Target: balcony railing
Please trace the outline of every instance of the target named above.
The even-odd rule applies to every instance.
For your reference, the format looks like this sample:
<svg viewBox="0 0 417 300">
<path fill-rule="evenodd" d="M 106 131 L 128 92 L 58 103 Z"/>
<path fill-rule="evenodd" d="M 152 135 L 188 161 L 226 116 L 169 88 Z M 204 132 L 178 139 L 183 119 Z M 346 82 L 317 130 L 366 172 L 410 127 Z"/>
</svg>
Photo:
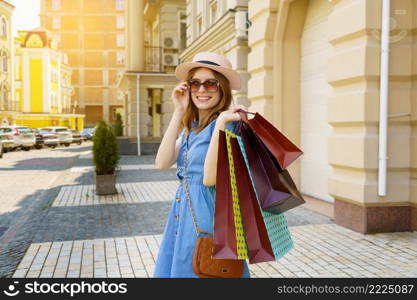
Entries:
<svg viewBox="0 0 417 300">
<path fill-rule="evenodd" d="M 145 71 L 148 72 L 163 72 L 162 59 L 162 47 L 157 47 L 145 46 Z"/>
</svg>

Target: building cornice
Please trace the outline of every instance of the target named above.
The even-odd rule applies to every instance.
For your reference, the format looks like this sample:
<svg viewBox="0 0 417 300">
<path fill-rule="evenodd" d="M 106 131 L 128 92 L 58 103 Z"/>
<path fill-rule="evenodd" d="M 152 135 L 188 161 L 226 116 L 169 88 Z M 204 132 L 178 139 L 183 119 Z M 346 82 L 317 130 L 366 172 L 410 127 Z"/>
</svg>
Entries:
<svg viewBox="0 0 417 300">
<path fill-rule="evenodd" d="M 5 0 L 0 0 L 0 5 L 5 5 L 10 7 L 8 8 L 14 9 L 15 7 L 14 5 L 9 2 Z"/>
</svg>

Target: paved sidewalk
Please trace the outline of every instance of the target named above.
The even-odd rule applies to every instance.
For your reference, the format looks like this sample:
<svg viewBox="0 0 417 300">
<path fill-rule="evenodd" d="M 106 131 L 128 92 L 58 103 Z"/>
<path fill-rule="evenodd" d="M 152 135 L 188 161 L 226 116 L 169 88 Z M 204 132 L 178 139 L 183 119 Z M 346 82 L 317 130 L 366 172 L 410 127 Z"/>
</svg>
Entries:
<svg viewBox="0 0 417 300">
<path fill-rule="evenodd" d="M 78 161 L 68 171 L 71 176 L 78 175 L 74 183 L 61 186 L 59 191 L 44 217 L 43 222 L 13 276 L 14 278 L 59 277 L 152 277 L 162 233 L 175 191 L 179 183 L 175 177 L 175 169 L 163 171 L 153 169 L 153 157 L 122 157 L 117 186 L 119 194 L 110 196 L 96 196 L 92 182 L 91 151 L 85 151 L 78 157 Z M 295 246 L 285 257 L 275 262 L 250 265 L 251 277 L 417 277 L 417 232 L 365 235 L 354 232 L 334 224 L 331 219 L 303 208 L 299 207 L 286 213 Z"/>
<path fill-rule="evenodd" d="M 334 224 L 324 224 L 289 227 L 294 240 L 295 248 L 279 261 L 250 265 L 251 277 L 271 277 L 275 278 L 290 277 L 417 277 L 417 232 L 411 233 L 403 233 L 364 235 L 351 231 Z M 18 268 L 12 277 L 86 277 L 152 277 L 155 262 L 158 252 L 161 235 L 142 236 L 41 243 L 32 244 Z"/>
</svg>

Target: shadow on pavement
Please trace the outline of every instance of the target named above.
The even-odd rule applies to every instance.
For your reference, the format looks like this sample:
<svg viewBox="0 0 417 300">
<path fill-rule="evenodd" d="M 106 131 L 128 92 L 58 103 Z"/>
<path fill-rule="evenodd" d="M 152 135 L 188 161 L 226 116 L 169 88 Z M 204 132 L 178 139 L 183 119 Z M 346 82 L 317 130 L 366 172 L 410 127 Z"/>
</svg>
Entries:
<svg viewBox="0 0 417 300">
<path fill-rule="evenodd" d="M 171 206 L 171 202 L 148 202 L 144 203 L 132 203 L 78 206 L 71 206 L 51 207 L 48 211 L 44 218 L 43 224 L 39 228 L 32 242 L 41 243 L 46 242 L 87 239 L 110 238 L 128 236 L 158 234 L 164 233 L 163 232 L 169 210 Z"/>
<path fill-rule="evenodd" d="M 90 143 L 83 146 L 78 146 L 77 148 L 67 147 L 63 147 L 61 146 L 52 150 L 53 151 L 71 152 L 83 152 L 89 150 L 91 150 L 92 146 L 92 144 Z"/>
<path fill-rule="evenodd" d="M 74 163 L 76 162 L 77 158 L 75 157 L 50 158 L 42 157 L 40 158 L 32 158 L 20 160 L 16 163 L 10 168 L 0 168 L 0 171 L 12 171 L 33 170 L 61 171 L 70 167 Z"/>
<path fill-rule="evenodd" d="M 23 257 L 27 249 L 31 244 L 36 233 L 40 230 L 43 225 L 44 219 L 52 202 L 58 194 L 61 186 L 55 188 L 39 190 L 28 196 L 19 202 L 19 209 L 12 212 L 4 213 L 0 215 L 0 227 L 7 227 L 7 229 L 0 238 L 0 278 L 11 277 L 14 271 Z"/>
</svg>

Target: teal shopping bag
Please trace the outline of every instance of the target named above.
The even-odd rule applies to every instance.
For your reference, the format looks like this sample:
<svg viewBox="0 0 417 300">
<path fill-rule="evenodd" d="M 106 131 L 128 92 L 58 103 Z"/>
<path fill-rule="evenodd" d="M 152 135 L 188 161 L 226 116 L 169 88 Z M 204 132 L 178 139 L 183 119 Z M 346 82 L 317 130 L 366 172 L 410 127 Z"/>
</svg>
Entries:
<svg viewBox="0 0 417 300">
<path fill-rule="evenodd" d="M 284 213 L 275 214 L 261 209 L 262 214 L 267 231 L 276 261 L 287 253 L 294 247 L 290 232 L 288 228 L 288 224 Z M 244 144 L 242 138 L 236 134 L 237 139 L 249 173 L 253 188 L 255 191 L 256 197 L 258 197 L 251 173 L 249 164 L 246 153 Z"/>
</svg>

